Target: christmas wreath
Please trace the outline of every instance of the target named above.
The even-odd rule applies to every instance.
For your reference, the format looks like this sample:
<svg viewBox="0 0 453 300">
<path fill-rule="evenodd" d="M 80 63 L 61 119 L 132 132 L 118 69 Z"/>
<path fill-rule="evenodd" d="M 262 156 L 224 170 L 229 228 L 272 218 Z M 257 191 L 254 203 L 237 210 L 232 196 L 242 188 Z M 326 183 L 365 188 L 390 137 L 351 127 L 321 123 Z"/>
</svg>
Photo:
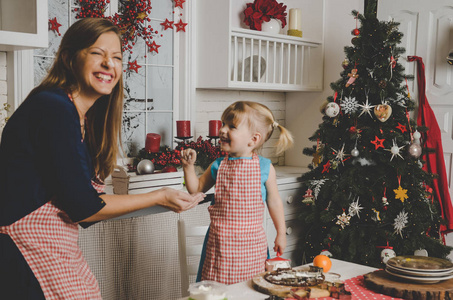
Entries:
<svg viewBox="0 0 453 300">
<path fill-rule="evenodd" d="M 111 0 L 78 0 L 80 7 L 73 10 L 77 12 L 76 19 L 89 17 L 96 18 L 105 18 L 110 20 L 120 28 L 123 39 L 122 43 L 123 51 L 131 50 L 138 37 L 142 38 L 150 49 L 153 49 L 153 45 L 151 42 L 153 35 L 158 33 L 150 25 L 146 26 L 146 21 L 151 21 L 148 16 L 151 12 L 151 0 L 119 0 L 119 13 L 115 13 L 112 17 L 105 17 L 104 15 L 106 8 L 110 1 Z"/>
</svg>

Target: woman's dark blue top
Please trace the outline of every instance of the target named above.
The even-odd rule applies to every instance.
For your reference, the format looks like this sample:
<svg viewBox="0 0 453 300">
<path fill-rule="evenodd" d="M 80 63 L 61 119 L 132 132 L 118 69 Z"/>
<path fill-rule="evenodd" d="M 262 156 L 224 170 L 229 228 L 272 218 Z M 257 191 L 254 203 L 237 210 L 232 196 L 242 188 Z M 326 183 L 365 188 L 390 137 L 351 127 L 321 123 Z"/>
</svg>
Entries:
<svg viewBox="0 0 453 300">
<path fill-rule="evenodd" d="M 0 226 L 10 225 L 43 205 L 53 198 L 56 206 L 65 211 L 74 222 L 78 222 L 96 213 L 106 205 L 91 184 L 91 180 L 94 176 L 92 163 L 88 150 L 82 139 L 79 115 L 74 105 L 65 92 L 61 88 L 38 93 L 26 99 L 14 113 L 7 122 L 2 135 L 0 146 Z M 16 246 L 8 236 L 0 233 L 0 291 L 21 289 L 14 299 L 35 299 L 30 290 L 36 283 Z M 85 227 L 91 224 L 80 224 Z"/>
</svg>

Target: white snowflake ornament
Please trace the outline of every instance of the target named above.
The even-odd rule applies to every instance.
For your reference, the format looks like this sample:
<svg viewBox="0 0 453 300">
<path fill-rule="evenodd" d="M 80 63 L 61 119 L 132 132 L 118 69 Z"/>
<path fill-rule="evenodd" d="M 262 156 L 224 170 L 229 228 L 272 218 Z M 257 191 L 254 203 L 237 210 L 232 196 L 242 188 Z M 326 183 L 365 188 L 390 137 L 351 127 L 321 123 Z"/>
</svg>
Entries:
<svg viewBox="0 0 453 300">
<path fill-rule="evenodd" d="M 349 156 L 346 154 L 345 154 L 344 150 L 345 144 L 343 144 L 342 148 L 340 150 L 336 150 L 332 148 L 332 150 L 336 155 L 336 159 L 337 161 L 342 163 L 343 167 L 344 166 L 344 162 L 345 156 Z"/>
<path fill-rule="evenodd" d="M 375 106 L 376 105 L 370 105 L 368 101 L 368 97 L 367 96 L 366 101 L 363 105 L 360 105 L 358 106 L 362 108 L 362 110 L 359 116 L 359 117 L 363 115 L 364 113 L 368 113 L 368 115 L 372 118 L 371 112 L 372 110 Z"/>
<path fill-rule="evenodd" d="M 340 105 L 347 115 L 355 112 L 358 110 L 359 106 L 359 105 L 355 97 L 345 97 L 345 98 Z"/>
<path fill-rule="evenodd" d="M 402 238 L 402 231 L 406 226 L 408 222 L 408 213 L 404 211 L 404 208 L 397 216 L 394 220 L 393 227 L 394 225 L 395 233 L 396 233 L 400 235 Z"/>
<path fill-rule="evenodd" d="M 393 142 L 393 146 L 389 149 L 385 149 L 383 150 L 390 151 L 392 154 L 390 161 L 392 161 L 395 156 L 397 155 L 404 160 L 403 156 L 400 154 L 400 150 L 406 146 L 404 145 L 400 147 L 396 144 L 396 140 L 394 138 Z"/>
<path fill-rule="evenodd" d="M 351 203 L 349 207 L 349 215 L 351 215 L 351 217 L 357 215 L 358 218 L 360 218 L 359 214 L 363 207 L 360 206 L 358 202 L 359 202 L 359 196 L 356 201 Z"/>
</svg>

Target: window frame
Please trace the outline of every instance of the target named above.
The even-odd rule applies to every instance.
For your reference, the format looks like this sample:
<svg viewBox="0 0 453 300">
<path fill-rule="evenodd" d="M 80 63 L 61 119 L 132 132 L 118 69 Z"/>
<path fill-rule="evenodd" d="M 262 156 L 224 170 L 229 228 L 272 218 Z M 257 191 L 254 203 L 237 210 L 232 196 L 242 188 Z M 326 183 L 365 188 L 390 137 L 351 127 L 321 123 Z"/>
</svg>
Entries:
<svg viewBox="0 0 453 300">
<path fill-rule="evenodd" d="M 194 61 L 191 59 L 194 45 L 194 26 L 196 25 L 191 23 L 194 13 L 194 6 L 190 1 L 184 2 L 184 9 L 177 7 L 174 8 L 174 23 L 178 22 L 181 17 L 184 23 L 188 23 L 184 31 L 174 32 L 173 37 L 173 108 L 172 114 L 174 127 L 173 125 L 172 136 L 176 136 L 176 120 L 193 120 L 195 115 L 194 104 L 195 88 L 195 78 L 193 68 Z M 11 107 L 9 114 L 10 115 L 15 111 L 35 86 L 34 81 L 34 50 L 18 50 L 7 52 L 7 98 L 8 103 Z M 107 14 L 113 14 L 112 7 L 117 7 L 118 0 L 111 0 Z M 171 148 L 176 145 L 173 138 Z M 68 10 L 71 4 L 68 4 Z M 191 130 L 194 130 L 193 125 Z"/>
</svg>

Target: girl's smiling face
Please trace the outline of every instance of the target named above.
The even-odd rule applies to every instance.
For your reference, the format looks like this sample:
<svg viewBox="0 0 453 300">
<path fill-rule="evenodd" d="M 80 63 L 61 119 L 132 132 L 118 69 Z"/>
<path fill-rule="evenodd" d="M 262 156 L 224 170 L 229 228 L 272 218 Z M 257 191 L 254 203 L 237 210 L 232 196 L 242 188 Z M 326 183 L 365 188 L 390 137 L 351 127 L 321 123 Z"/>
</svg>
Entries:
<svg viewBox="0 0 453 300">
<path fill-rule="evenodd" d="M 104 95 L 110 94 L 122 75 L 122 60 L 121 43 L 118 36 L 113 32 L 106 32 L 99 36 L 95 43 L 89 47 L 81 51 L 77 57 L 76 62 L 76 77 L 80 87 L 80 95 L 95 100 Z"/>
<path fill-rule="evenodd" d="M 256 133 L 252 132 L 249 127 L 247 121 L 243 119 L 236 125 L 231 122 L 223 123 L 223 124 L 219 131 L 220 142 L 219 143 L 222 151 L 228 152 L 229 157 L 251 157 L 254 148 L 256 144 Z"/>
</svg>

